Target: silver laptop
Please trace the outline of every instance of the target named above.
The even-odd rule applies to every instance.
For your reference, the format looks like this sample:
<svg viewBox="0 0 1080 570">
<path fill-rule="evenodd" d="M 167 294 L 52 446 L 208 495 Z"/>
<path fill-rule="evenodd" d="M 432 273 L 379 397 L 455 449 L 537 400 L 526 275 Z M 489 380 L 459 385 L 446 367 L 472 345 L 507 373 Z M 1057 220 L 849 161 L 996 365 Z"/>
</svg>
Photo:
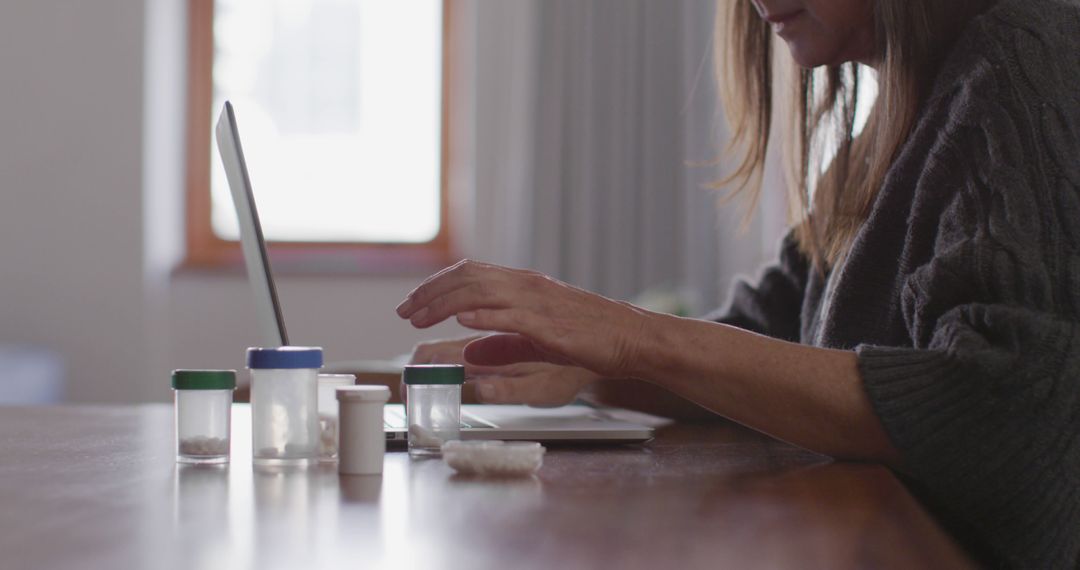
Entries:
<svg viewBox="0 0 1080 570">
<path fill-rule="evenodd" d="M 470 439 L 530 440 L 548 442 L 641 442 L 653 438 L 653 429 L 645 425 L 616 420 L 603 410 L 583 405 L 573 405 L 549 409 L 501 405 L 463 405 L 462 410 L 462 438 Z M 226 102 L 217 123 L 216 137 L 239 223 L 243 254 L 256 305 L 263 346 L 289 346 L 289 339 L 281 306 L 277 294 L 249 176 L 242 148 L 234 110 L 230 102 Z M 407 440 L 407 425 L 403 406 L 398 403 L 385 406 L 385 426 L 388 442 L 403 442 Z M 327 365 L 341 372 L 342 366 Z"/>
</svg>

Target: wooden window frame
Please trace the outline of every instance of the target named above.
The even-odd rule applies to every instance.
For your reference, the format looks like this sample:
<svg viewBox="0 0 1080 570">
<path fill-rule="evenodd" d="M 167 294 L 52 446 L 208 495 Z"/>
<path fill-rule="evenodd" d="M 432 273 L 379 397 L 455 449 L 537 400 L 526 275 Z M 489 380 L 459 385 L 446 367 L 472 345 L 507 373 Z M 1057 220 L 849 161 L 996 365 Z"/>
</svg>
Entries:
<svg viewBox="0 0 1080 570">
<path fill-rule="evenodd" d="M 450 147 L 452 59 L 454 0 L 443 0 L 441 93 L 440 194 L 439 232 L 431 241 L 419 244 L 359 242 L 298 242 L 276 241 L 268 243 L 268 253 L 277 270 L 292 273 L 392 274 L 426 272 L 443 267 L 452 262 L 449 188 L 451 157 Z M 213 39 L 214 0 L 188 0 L 188 38 L 186 140 L 186 193 L 185 208 L 186 251 L 183 269 L 240 269 L 244 263 L 239 242 L 221 239 L 213 231 L 211 219 L 212 204 L 210 183 L 213 89 Z"/>
</svg>

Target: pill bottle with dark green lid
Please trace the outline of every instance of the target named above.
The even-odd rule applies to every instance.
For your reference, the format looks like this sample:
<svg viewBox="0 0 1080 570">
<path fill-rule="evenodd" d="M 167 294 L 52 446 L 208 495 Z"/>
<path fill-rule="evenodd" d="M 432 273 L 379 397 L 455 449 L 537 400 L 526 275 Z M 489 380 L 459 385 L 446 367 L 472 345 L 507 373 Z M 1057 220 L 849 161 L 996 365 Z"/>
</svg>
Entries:
<svg viewBox="0 0 1080 570">
<path fill-rule="evenodd" d="M 176 439 L 176 460 L 181 463 L 208 464 L 220 464 L 229 462 L 230 450 L 231 407 L 236 383 L 236 372 L 232 370 L 181 370 L 172 371 L 172 387 L 174 391 L 174 408 Z"/>
<path fill-rule="evenodd" d="M 461 413 L 461 389 L 465 379 L 464 367 L 459 365 L 412 365 L 404 367 L 403 382 L 406 388 L 409 455 L 413 457 L 436 456 L 441 455 L 441 447 L 444 442 L 460 439 Z"/>
</svg>

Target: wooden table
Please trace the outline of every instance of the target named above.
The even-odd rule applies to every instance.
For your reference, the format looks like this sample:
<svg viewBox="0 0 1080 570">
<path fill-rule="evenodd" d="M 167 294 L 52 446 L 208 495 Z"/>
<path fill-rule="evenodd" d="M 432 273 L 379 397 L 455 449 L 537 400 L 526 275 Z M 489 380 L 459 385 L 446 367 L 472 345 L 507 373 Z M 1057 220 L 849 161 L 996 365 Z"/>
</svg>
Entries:
<svg viewBox="0 0 1080 570">
<path fill-rule="evenodd" d="M 833 462 L 731 424 L 666 426 L 649 445 L 551 448 L 537 477 L 521 480 L 475 480 L 458 477 L 440 460 L 411 461 L 403 452 L 388 453 L 383 477 L 339 477 L 333 467 L 260 471 L 251 466 L 248 409 L 239 405 L 234 409 L 233 462 L 227 469 L 175 465 L 171 406 L 153 405 L 136 407 L 0 408 L 0 569 L 245 568 L 553 568 L 969 568 L 972 563 L 887 470 L 876 466 Z"/>
</svg>

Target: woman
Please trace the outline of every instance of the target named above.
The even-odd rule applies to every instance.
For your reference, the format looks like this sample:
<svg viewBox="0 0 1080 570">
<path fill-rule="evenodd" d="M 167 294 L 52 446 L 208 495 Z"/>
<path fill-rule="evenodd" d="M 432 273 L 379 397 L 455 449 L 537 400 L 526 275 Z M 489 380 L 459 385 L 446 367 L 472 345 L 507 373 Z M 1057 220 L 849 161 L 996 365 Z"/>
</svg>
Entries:
<svg viewBox="0 0 1080 570">
<path fill-rule="evenodd" d="M 416 327 L 427 327 L 452 317 L 468 328 L 501 333 L 476 339 L 464 346 L 464 360 L 477 367 L 515 365 L 523 380 L 482 379 L 479 390 L 486 399 L 554 403 L 569 400 L 596 378 L 626 378 L 647 381 L 711 411 L 792 443 L 839 458 L 878 462 L 892 467 L 962 540 L 995 564 L 1035 567 L 1077 567 L 1080 534 L 1080 175 L 1080 9 L 1071 0 L 721 0 L 724 16 L 726 106 L 744 159 L 731 181 L 753 199 L 762 167 L 773 112 L 772 49 L 778 35 L 800 68 L 791 101 L 795 110 L 796 218 L 776 265 L 766 269 L 757 285 L 737 284 L 728 307 L 709 320 L 681 319 L 606 299 L 532 272 L 464 261 L 427 279 L 397 309 Z M 859 72 L 858 63 L 875 70 L 881 91 L 861 134 L 855 134 Z M 418 360 L 460 360 L 462 342 L 421 346 Z"/>
</svg>

